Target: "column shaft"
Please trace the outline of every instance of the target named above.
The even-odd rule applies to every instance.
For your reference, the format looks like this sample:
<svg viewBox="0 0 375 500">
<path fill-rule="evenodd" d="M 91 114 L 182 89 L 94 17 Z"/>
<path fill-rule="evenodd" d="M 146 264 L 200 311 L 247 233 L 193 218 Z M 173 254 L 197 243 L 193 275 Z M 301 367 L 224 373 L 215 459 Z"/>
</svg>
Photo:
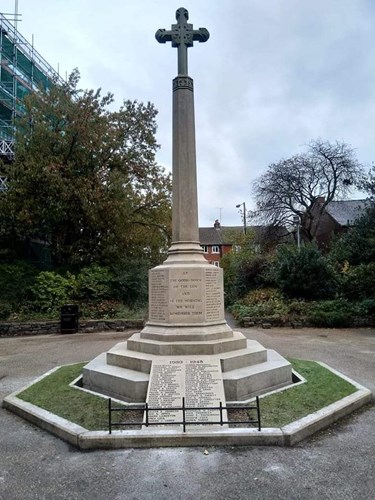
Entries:
<svg viewBox="0 0 375 500">
<path fill-rule="evenodd" d="M 190 77 L 176 77 L 173 82 L 173 196 L 172 200 L 173 206 L 173 221 L 172 242 L 198 242 L 199 240 L 196 162 L 195 128 L 194 115 L 194 104 L 193 81 Z"/>
</svg>

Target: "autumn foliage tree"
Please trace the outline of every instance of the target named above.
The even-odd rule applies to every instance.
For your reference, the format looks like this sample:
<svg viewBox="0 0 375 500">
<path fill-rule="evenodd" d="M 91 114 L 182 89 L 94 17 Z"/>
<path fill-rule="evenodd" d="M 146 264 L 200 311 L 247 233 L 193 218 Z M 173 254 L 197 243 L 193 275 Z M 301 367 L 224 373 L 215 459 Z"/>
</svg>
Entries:
<svg viewBox="0 0 375 500">
<path fill-rule="evenodd" d="M 18 124 L 17 149 L 14 163 L 6 167 L 9 182 L 6 194 L 0 197 L 0 240 L 4 256 L 17 257 L 18 247 L 17 242 L 25 243 L 31 239 L 37 239 L 49 245 L 55 266 L 80 267 L 96 262 L 101 264 L 146 256 L 151 262 L 160 260 L 160 249 L 166 246 L 169 237 L 171 213 L 170 207 L 171 177 L 154 161 L 158 146 L 155 137 L 157 112 L 152 104 L 145 104 L 135 101 L 125 101 L 118 111 L 109 110 L 114 98 L 110 94 L 102 96 L 100 90 L 79 90 L 79 72 L 74 71 L 65 85 L 56 85 L 46 92 L 40 91 L 29 96 L 25 101 L 26 113 Z"/>
<path fill-rule="evenodd" d="M 253 191 L 256 202 L 256 209 L 252 215 L 253 219 L 267 225 L 276 226 L 287 226 L 293 224 L 293 217 L 297 216 L 301 223 L 302 236 L 309 241 L 313 240 L 317 227 L 317 223 L 328 203 L 335 199 L 344 198 L 350 191 L 360 181 L 363 171 L 355 155 L 354 151 L 348 144 L 338 141 L 334 143 L 320 140 L 310 142 L 305 152 L 269 165 L 266 172 L 255 181 Z M 318 199 L 322 199 L 322 203 L 317 203 Z"/>
</svg>

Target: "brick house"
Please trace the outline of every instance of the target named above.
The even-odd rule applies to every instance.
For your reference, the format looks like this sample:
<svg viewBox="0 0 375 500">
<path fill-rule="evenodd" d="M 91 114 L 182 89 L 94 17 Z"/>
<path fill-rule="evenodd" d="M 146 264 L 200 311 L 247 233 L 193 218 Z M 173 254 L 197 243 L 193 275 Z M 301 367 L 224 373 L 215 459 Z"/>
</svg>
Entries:
<svg viewBox="0 0 375 500">
<path fill-rule="evenodd" d="M 219 221 L 216 220 L 213 227 L 199 227 L 199 235 L 200 243 L 203 249 L 205 258 L 214 265 L 218 267 L 222 256 L 232 250 L 233 242 L 233 236 L 237 234 L 242 234 L 244 229 L 243 226 L 230 226 L 222 227 Z"/>
<path fill-rule="evenodd" d="M 199 233 L 200 243 L 204 251 L 204 255 L 207 260 L 214 265 L 219 267 L 222 256 L 233 250 L 233 241 L 239 236 L 243 234 L 244 230 L 244 226 L 222 226 L 217 219 L 212 227 L 199 227 Z M 253 244 L 256 249 L 262 250 L 273 248 L 279 240 L 291 237 L 284 228 L 273 228 L 271 231 L 269 227 L 263 226 L 248 226 L 248 232 L 251 232 L 254 236 Z"/>
<path fill-rule="evenodd" d="M 333 237 L 333 236 L 342 234 L 355 224 L 355 220 L 363 214 L 368 204 L 368 200 L 362 199 L 360 200 L 350 200 L 332 201 L 328 203 L 324 209 L 322 214 L 317 222 L 317 226 L 315 230 L 315 239 L 320 249 L 328 248 Z M 319 205 L 323 204 L 325 200 L 323 197 L 317 199 L 317 210 L 319 210 Z"/>
</svg>

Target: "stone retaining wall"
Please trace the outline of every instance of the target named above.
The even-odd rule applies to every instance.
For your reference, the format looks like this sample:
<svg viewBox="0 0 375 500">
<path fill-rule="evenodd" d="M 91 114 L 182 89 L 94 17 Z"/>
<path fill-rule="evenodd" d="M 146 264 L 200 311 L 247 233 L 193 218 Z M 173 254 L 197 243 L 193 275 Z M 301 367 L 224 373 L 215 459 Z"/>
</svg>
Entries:
<svg viewBox="0 0 375 500">
<path fill-rule="evenodd" d="M 256 327 L 268 328 L 275 327 L 289 327 L 294 328 L 311 327 L 315 327 L 317 326 L 303 318 L 297 319 L 293 319 L 286 317 L 244 317 L 241 319 L 237 320 L 240 326 L 245 328 Z M 353 317 L 350 325 L 345 326 L 349 328 L 372 327 L 375 326 L 375 317 Z"/>
<path fill-rule="evenodd" d="M 43 322 L 24 322 L 20 323 L 14 322 L 0 322 L 0 337 L 7 337 L 31 335 L 60 334 L 60 321 L 45 321 Z M 79 333 L 89 333 L 99 331 L 122 331 L 126 329 L 142 329 L 144 325 L 144 320 L 139 320 L 113 319 L 107 320 L 83 320 L 79 321 Z"/>
</svg>

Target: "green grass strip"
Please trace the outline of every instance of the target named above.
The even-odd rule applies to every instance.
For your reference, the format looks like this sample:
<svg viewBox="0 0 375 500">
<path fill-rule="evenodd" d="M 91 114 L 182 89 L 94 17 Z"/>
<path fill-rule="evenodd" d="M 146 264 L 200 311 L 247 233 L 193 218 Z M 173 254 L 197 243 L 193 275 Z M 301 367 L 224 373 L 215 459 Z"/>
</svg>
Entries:
<svg viewBox="0 0 375 500">
<path fill-rule="evenodd" d="M 294 421 L 306 416 L 351 394 L 357 391 L 356 387 L 351 384 L 314 361 L 309 361 L 293 359 L 289 359 L 295 371 L 296 371 L 306 379 L 306 383 L 298 385 L 287 390 L 264 397 L 260 401 L 262 427 L 281 427 Z"/>
<path fill-rule="evenodd" d="M 48 411 L 77 424 L 89 430 L 95 430 L 108 429 L 108 405 L 107 400 L 89 393 L 75 389 L 69 386 L 71 382 L 81 375 L 83 367 L 86 363 L 81 363 L 62 367 L 33 385 L 17 396 L 21 399 L 31 403 Z"/>
<path fill-rule="evenodd" d="M 292 359 L 290 361 L 294 369 L 305 378 L 307 382 L 287 390 L 264 397 L 260 402 L 262 427 L 280 427 L 314 412 L 355 392 L 357 389 L 351 384 L 315 362 Z M 82 373 L 82 369 L 85 363 L 81 363 L 62 367 L 27 389 L 17 396 L 21 399 L 31 403 L 90 430 L 99 430 L 108 429 L 108 418 L 107 401 L 100 397 L 69 387 L 70 383 Z"/>
</svg>

